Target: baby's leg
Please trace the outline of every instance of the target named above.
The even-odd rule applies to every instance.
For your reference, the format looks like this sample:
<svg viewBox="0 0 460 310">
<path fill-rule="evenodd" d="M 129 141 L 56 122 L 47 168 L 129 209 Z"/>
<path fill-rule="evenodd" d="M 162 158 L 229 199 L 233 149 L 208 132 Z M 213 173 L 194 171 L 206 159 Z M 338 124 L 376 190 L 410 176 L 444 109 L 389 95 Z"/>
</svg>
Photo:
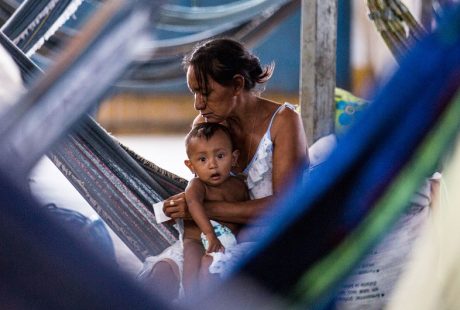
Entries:
<svg viewBox="0 0 460 310">
<path fill-rule="evenodd" d="M 199 291 L 198 283 L 199 271 L 201 262 L 201 258 L 204 254 L 204 249 L 200 241 L 194 239 L 184 238 L 184 255 L 183 278 L 183 284 L 186 297 L 187 296 L 192 296 L 196 295 Z"/>
<path fill-rule="evenodd" d="M 213 259 L 213 257 L 209 255 L 203 255 L 201 259 L 200 273 L 199 276 L 200 285 L 200 289 L 202 292 L 207 290 L 209 288 L 217 281 L 218 281 L 219 277 L 217 274 L 212 274 L 209 272 L 209 268 L 212 263 Z"/>
</svg>

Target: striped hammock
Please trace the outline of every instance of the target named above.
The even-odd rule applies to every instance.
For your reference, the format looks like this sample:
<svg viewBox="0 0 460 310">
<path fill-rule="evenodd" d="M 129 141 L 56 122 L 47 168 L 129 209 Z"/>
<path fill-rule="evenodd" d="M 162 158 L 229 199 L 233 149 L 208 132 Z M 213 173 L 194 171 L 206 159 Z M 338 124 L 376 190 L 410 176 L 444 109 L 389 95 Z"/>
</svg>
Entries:
<svg viewBox="0 0 460 310">
<path fill-rule="evenodd" d="M 37 49 L 41 47 L 47 39 L 57 31 L 79 7 L 83 0 L 51 0 L 49 1 L 24 1 L 18 9 L 16 9 L 12 17 L 4 24 L 0 30 L 7 36 L 22 50 L 29 56 L 33 55 Z M 13 21 L 21 21 L 20 25 Z"/>
<path fill-rule="evenodd" d="M 97 22 L 90 25 L 83 31 L 77 46 L 71 46 L 72 50 L 80 53 L 67 55 L 57 62 L 56 67 L 48 71 L 11 109 L 0 116 L 0 159 L 0 234 L 2 238 L 0 256 L 0 279 L 2 307 L 16 309 L 167 309 L 170 307 L 139 288 L 130 277 L 111 266 L 87 244 L 50 217 L 44 209 L 40 208 L 20 186 L 35 161 L 55 142 L 79 122 L 81 116 L 98 101 L 101 94 L 134 58 L 135 54 L 129 51 L 136 47 L 136 42 L 146 39 L 146 27 L 151 9 L 155 10 L 158 4 L 151 1 L 123 2 L 113 0 L 106 3 L 97 14 Z M 87 84 L 76 76 L 82 75 L 81 70 L 93 65 L 87 58 L 99 60 L 97 69 L 108 78 L 98 79 L 98 85 Z M 85 89 L 86 101 L 76 96 L 65 96 L 61 83 L 70 80 L 76 88 Z M 119 57 L 116 65 L 110 60 L 113 53 Z M 119 38 L 126 45 L 120 46 L 116 43 Z M 103 55 L 91 53 L 92 49 L 103 53 Z M 102 61 L 96 56 L 102 56 L 107 62 Z M 53 90 L 60 87 L 60 94 Z M 56 103 L 57 96 L 61 99 Z"/>
<path fill-rule="evenodd" d="M 177 239 L 177 232 L 169 225 L 157 225 L 150 205 L 186 187 L 184 181 L 151 164 L 143 162 L 152 171 L 158 171 L 153 178 L 133 160 L 129 162 L 125 151 L 95 122 L 85 114 L 99 103 L 110 87 L 123 73 L 140 50 L 139 46 L 143 44 L 148 37 L 145 32 L 150 9 L 146 9 L 144 14 L 138 12 L 128 15 L 132 9 L 125 8 L 106 23 L 90 23 L 82 33 L 76 45 L 70 45 L 68 50 L 54 68 L 35 83 L 25 97 L 20 99 L 16 105 L 2 117 L 0 124 L 0 136 L 3 142 L 1 161 L 2 167 L 11 167 L 8 172 L 17 179 L 20 175 L 24 179 L 37 160 L 53 145 L 55 140 L 68 133 L 68 137 L 60 144 L 51 149 L 50 156 L 74 185 L 96 210 L 100 212 L 103 218 L 140 259 L 156 254 Z M 37 68 L 23 53 L 18 53 L 11 41 L 3 35 L 2 41 L 8 48 L 21 68 Z M 119 203 L 114 203 L 115 199 L 106 192 L 107 184 L 100 180 L 103 175 L 111 182 L 111 188 L 119 189 Z M 118 1 L 114 1 L 97 15 L 101 22 L 106 20 L 106 15 L 111 13 L 110 9 L 117 6 Z M 95 148 L 102 152 L 101 144 L 106 152 L 98 157 L 90 153 Z M 92 176 L 86 173 L 95 171 L 99 172 L 92 184 L 88 184 Z M 73 123 L 80 123 L 75 132 L 68 132 Z M 37 140 L 36 135 L 45 123 L 48 127 L 42 129 L 42 137 Z M 100 28 L 97 39 L 93 39 L 94 27 Z M 176 181 L 170 181 L 166 186 L 164 181 L 166 177 Z M 85 141 L 89 141 L 96 146 L 87 145 Z M 69 161 L 69 158 L 78 158 L 78 161 Z M 107 170 L 113 175 L 104 175 Z M 127 185 L 123 188 L 119 187 L 122 183 Z M 85 71 L 80 68 L 92 68 Z M 114 159 L 119 161 L 114 165 Z"/>
<path fill-rule="evenodd" d="M 252 0 L 248 1 L 237 1 L 223 5 L 204 7 L 187 7 L 175 5 L 162 5 L 155 27 L 181 32 L 185 31 L 189 34 L 170 39 L 152 40 L 144 45 L 144 51 L 122 80 L 117 83 L 116 87 L 120 89 L 151 89 L 160 84 L 168 83 L 183 78 L 183 70 L 181 64 L 181 58 L 198 42 L 218 36 L 229 36 L 244 43 L 248 46 L 253 46 L 268 34 L 288 16 L 297 10 L 300 6 L 300 0 Z M 25 0 L 1 29 L 27 56 L 32 56 L 38 48 L 62 26 L 69 16 L 73 14 L 81 4 L 81 0 L 68 1 L 50 0 Z M 44 66 L 51 64 L 55 51 L 49 50 L 43 55 L 36 56 Z M 73 31 L 63 31 L 53 38 L 59 42 L 60 38 L 66 38 L 79 30 L 73 29 Z M 97 0 L 94 4 L 86 4 L 86 11 L 96 10 L 100 5 Z"/>
</svg>

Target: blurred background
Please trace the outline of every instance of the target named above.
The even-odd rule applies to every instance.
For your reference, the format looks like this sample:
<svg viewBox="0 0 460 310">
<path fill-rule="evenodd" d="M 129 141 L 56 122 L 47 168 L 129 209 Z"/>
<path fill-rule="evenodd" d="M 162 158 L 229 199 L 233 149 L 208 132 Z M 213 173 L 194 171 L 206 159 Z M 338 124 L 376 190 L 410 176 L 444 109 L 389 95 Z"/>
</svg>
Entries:
<svg viewBox="0 0 460 310">
<path fill-rule="evenodd" d="M 196 114 L 193 108 L 193 99 L 187 88 L 184 74 L 180 79 L 134 88 L 119 89 L 111 95 L 95 114 L 101 125 L 141 155 L 163 167 L 186 178 L 192 177 L 182 163 L 185 154 L 182 144 L 182 138 L 189 129 L 191 122 Z M 345 89 L 362 98 L 371 99 L 373 89 L 383 82 L 396 66 L 396 61 L 368 16 L 368 10 L 364 0 L 339 0 L 338 7 L 336 81 L 337 87 Z M 264 96 L 279 102 L 299 103 L 299 83 L 301 18 L 299 10 L 286 18 L 282 23 L 261 39 L 253 49 L 263 64 L 276 63 L 275 73 L 266 86 Z M 200 7 L 230 3 L 228 0 L 184 0 L 180 1 L 169 1 L 168 3 Z M 404 2 L 418 20 L 421 15 L 421 1 L 405 0 Z M 160 39 L 178 37 L 178 33 L 160 29 L 157 34 Z M 179 154 L 174 161 L 171 157 L 171 152 L 161 152 L 155 151 L 158 145 L 165 146 Z"/>
<path fill-rule="evenodd" d="M 180 79 L 147 88 L 130 89 L 116 93 L 102 105 L 97 114 L 97 118 L 105 128 L 117 135 L 136 134 L 185 133 L 195 114 L 192 99 L 186 85 L 184 76 Z M 370 99 L 372 88 L 388 74 L 395 65 L 394 59 L 371 21 L 367 17 L 368 12 L 364 0 L 344 1 L 340 0 L 338 4 L 337 53 L 337 86 L 350 91 L 357 96 Z M 274 61 L 276 65 L 275 73 L 267 85 L 264 95 L 279 102 L 287 101 L 295 104 L 299 103 L 300 34 L 300 11 L 292 14 L 281 24 L 260 40 L 253 50 L 259 57 L 263 64 L 268 64 Z M 168 1 L 168 2 L 189 6 L 205 6 L 223 4 L 231 2 L 222 0 L 207 1 L 201 0 Z M 420 1 L 403 1 L 415 16 L 420 16 Z M 175 32 L 159 30 L 158 36 L 162 38 L 176 36 Z"/>
</svg>

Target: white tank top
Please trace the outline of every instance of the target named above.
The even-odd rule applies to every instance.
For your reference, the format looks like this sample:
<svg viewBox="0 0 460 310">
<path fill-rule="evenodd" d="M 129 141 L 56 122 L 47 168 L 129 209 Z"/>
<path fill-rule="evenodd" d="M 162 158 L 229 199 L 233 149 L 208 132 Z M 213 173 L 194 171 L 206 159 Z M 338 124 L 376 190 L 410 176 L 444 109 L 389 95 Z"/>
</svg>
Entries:
<svg viewBox="0 0 460 310">
<path fill-rule="evenodd" d="M 273 191 L 272 184 L 272 174 L 273 144 L 270 133 L 272 124 L 275 117 L 282 107 L 287 107 L 293 110 L 296 108 L 291 104 L 285 103 L 276 110 L 271 119 L 268 127 L 258 146 L 255 154 L 250 162 L 243 172 L 247 177 L 246 181 L 251 199 L 257 199 L 272 195 Z"/>
</svg>

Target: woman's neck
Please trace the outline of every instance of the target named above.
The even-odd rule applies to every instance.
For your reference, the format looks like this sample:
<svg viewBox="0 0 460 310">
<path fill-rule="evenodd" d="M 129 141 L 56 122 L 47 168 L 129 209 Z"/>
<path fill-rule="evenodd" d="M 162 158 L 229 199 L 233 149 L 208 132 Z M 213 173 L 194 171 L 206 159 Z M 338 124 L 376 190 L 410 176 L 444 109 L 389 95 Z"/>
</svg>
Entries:
<svg viewBox="0 0 460 310">
<path fill-rule="evenodd" d="M 260 98 L 254 95 L 250 94 L 246 94 L 237 97 L 236 107 L 232 116 L 227 119 L 229 126 L 234 129 L 243 132 L 249 132 L 252 125 L 252 120 L 256 118 L 257 114 L 261 112 L 260 102 Z"/>
</svg>

